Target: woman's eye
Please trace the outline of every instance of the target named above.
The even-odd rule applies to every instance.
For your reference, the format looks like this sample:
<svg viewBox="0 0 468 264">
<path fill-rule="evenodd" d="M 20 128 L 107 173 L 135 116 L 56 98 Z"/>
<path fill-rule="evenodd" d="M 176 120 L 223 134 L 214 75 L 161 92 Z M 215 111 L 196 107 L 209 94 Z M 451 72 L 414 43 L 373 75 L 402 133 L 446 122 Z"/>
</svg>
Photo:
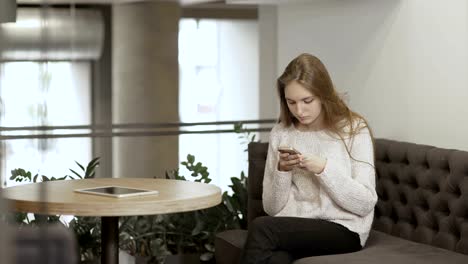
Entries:
<svg viewBox="0 0 468 264">
<path fill-rule="evenodd" d="M 295 104 L 295 102 L 288 101 L 288 104 L 293 105 L 291 104 Z"/>
<path fill-rule="evenodd" d="M 313 99 L 309 99 L 311 100 L 305 100 L 304 102 L 307 104 L 311 103 L 312 101 L 313 103 Z"/>
</svg>

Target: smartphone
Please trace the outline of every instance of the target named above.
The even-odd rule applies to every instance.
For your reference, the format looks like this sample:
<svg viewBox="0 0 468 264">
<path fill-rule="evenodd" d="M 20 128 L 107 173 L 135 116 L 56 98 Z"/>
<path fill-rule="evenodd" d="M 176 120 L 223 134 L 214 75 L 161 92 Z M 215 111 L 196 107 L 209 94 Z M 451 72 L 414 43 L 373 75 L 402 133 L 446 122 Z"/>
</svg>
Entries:
<svg viewBox="0 0 468 264">
<path fill-rule="evenodd" d="M 280 146 L 278 149 L 279 152 L 282 153 L 289 153 L 291 155 L 298 154 L 302 154 L 299 151 L 291 147 L 287 146 Z"/>
</svg>

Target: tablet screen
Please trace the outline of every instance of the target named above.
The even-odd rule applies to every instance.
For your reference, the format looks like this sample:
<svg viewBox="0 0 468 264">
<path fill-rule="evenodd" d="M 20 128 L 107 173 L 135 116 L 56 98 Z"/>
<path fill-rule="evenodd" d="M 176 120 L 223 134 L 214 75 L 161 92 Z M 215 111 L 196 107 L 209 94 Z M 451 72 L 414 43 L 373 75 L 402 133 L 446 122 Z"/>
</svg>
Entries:
<svg viewBox="0 0 468 264">
<path fill-rule="evenodd" d="M 91 188 L 85 189 L 81 189 L 75 190 L 75 191 L 83 193 L 92 194 L 103 195 L 117 197 L 123 197 L 132 196 L 143 195 L 156 194 L 159 192 L 155 190 L 150 190 L 131 188 L 115 186 L 105 186 L 103 187 Z"/>
<path fill-rule="evenodd" d="M 106 194 L 119 195 L 126 194 L 139 193 L 144 192 L 148 192 L 147 190 L 135 189 L 126 188 L 120 187 L 103 187 L 105 188 L 101 188 L 85 189 L 88 191 L 101 193 Z"/>
</svg>

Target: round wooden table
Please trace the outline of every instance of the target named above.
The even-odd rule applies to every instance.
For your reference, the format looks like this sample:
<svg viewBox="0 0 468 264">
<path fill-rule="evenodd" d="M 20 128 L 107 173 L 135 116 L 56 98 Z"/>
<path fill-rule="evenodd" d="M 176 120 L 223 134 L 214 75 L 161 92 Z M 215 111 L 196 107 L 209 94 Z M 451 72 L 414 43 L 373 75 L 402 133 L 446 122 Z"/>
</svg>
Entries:
<svg viewBox="0 0 468 264">
<path fill-rule="evenodd" d="M 160 179 L 138 178 L 100 178 L 93 179 L 54 181 L 29 184 L 6 188 L 2 191 L 5 199 L 9 204 L 11 208 L 17 211 L 51 215 L 101 216 L 102 220 L 102 258 L 102 263 L 118 263 L 118 216 L 144 215 L 163 214 L 190 211 L 212 207 L 221 202 L 221 189 L 214 185 L 187 181 Z M 98 187 L 111 185 L 142 189 L 158 190 L 160 194 L 123 198 L 117 198 L 74 192 L 75 189 Z"/>
</svg>

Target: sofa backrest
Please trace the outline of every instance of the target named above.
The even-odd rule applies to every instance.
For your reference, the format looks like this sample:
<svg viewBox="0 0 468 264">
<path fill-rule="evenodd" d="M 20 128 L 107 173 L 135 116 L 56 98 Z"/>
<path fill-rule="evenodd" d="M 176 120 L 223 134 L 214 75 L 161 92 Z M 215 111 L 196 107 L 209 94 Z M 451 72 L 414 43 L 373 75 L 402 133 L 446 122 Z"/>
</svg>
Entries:
<svg viewBox="0 0 468 264">
<path fill-rule="evenodd" d="M 468 151 L 443 149 L 430 146 L 384 139 L 375 139 L 376 190 L 379 198 L 375 210 L 373 229 L 381 231 L 410 240 L 443 248 L 468 255 Z M 249 224 L 255 217 L 267 214 L 263 211 L 262 200 L 262 183 L 268 147 L 268 143 L 251 143 L 248 148 L 249 154 L 248 201 L 248 220 Z"/>
</svg>

